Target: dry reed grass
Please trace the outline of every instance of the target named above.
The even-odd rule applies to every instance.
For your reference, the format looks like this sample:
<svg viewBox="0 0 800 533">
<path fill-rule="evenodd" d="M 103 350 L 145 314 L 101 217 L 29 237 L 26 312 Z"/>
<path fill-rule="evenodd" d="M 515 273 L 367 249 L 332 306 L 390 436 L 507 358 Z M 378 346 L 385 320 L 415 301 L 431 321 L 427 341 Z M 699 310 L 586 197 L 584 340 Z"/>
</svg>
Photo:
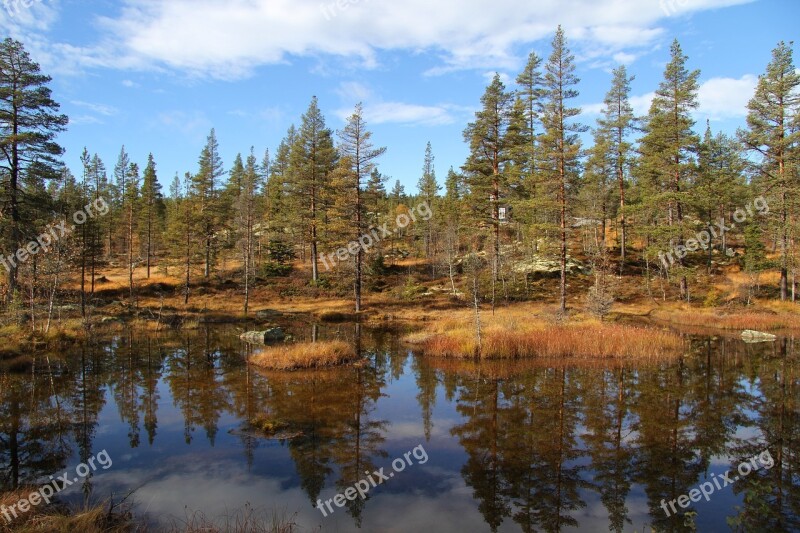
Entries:
<svg viewBox="0 0 800 533">
<path fill-rule="evenodd" d="M 679 335 L 669 331 L 625 325 L 593 322 L 583 322 L 562 325 L 524 324 L 493 324 L 486 327 L 482 335 L 482 343 L 479 349 L 474 329 L 460 325 L 440 332 L 411 334 L 403 340 L 419 345 L 425 354 L 440 357 L 465 358 L 478 356 L 482 359 L 507 359 L 512 360 L 528 358 L 574 359 L 611 359 L 656 360 L 681 354 L 684 350 L 684 342 Z"/>
<path fill-rule="evenodd" d="M 10 523 L 4 518 L 0 520 L 0 533 L 70 533 L 78 531 L 84 533 L 124 533 L 138 530 L 129 511 L 123 508 L 114 507 L 107 501 L 96 506 L 72 511 L 54 504 L 48 505 L 44 503 L 33 507 L 25 514 L 21 514 Z M 8 508 L 37 491 L 39 487 L 24 487 L 17 490 L 0 494 L 0 504 Z"/>
<path fill-rule="evenodd" d="M 326 342 L 288 344 L 261 349 L 251 357 L 250 363 L 261 368 L 286 371 L 293 370 L 330 367 L 346 364 L 354 361 L 359 357 L 353 346 L 343 341 L 324 341 Z"/>
<path fill-rule="evenodd" d="M 800 315 L 786 310 L 782 310 L 778 312 L 770 311 L 749 311 L 732 314 L 719 314 L 692 309 L 687 309 L 682 311 L 664 312 L 655 311 L 652 316 L 659 320 L 668 321 L 672 323 L 728 330 L 755 330 L 764 331 L 784 329 L 800 329 Z"/>
</svg>

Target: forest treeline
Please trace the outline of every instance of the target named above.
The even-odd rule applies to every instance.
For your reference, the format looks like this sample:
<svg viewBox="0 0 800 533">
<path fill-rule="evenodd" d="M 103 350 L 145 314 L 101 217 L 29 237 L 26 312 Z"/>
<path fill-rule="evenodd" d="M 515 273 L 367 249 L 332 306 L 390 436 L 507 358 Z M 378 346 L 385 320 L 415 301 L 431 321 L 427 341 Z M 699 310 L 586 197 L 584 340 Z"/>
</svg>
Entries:
<svg viewBox="0 0 800 533">
<path fill-rule="evenodd" d="M 193 170 L 163 180 L 168 190 L 162 190 L 155 159 L 133 162 L 123 146 L 112 166 L 85 148 L 80 169 L 66 169 L 57 137 L 69 125 L 48 87 L 50 81 L 17 40 L 7 39 L 0 44 L 0 255 L 4 267 L 3 302 L 8 312 L 44 303 L 78 303 L 85 317 L 104 268 L 121 267 L 129 273 L 129 298 L 136 302 L 136 270 L 149 278 L 156 272 L 180 278 L 183 302 L 190 302 L 193 284 L 213 279 L 228 265 L 235 267 L 246 314 L 252 289 L 261 278 L 286 276 L 297 258 L 309 265 L 309 284 L 352 294 L 358 312 L 363 294 L 387 271 L 387 263 L 410 254 L 428 260 L 431 278 L 447 279 L 454 293 L 464 277 L 475 299 L 508 297 L 510 279 L 526 273 L 524 262 L 543 260 L 557 264 L 560 309 L 567 309 L 572 262 L 578 255 L 594 273 L 593 297 L 601 303 L 613 300 L 613 274 L 643 273 L 642 293 L 652 295 L 655 279 L 662 293 L 687 300 L 705 291 L 696 280 L 737 250 L 737 261 L 756 283 L 761 271 L 780 272 L 779 298 L 794 301 L 796 288 L 800 133 L 800 78 L 793 62 L 791 43 L 778 43 L 747 107 L 747 126 L 732 136 L 697 125 L 692 115 L 698 107 L 699 76 L 676 40 L 648 114 L 636 117 L 630 101 L 633 76 L 623 65 L 615 68 L 600 117 L 589 127 L 575 102 L 581 84 L 564 32 L 558 28 L 548 58 L 532 53 L 511 87 L 496 74 L 480 100 L 480 109 L 463 132 L 471 153 L 463 164 L 437 176 L 431 143 L 423 153 L 417 192 L 407 193 L 398 179 L 390 189 L 377 164 L 385 149 L 374 142 L 359 103 L 340 132 L 329 128 L 316 98 L 273 152 L 250 149 L 225 166 L 213 128 Z M 320 259 L 423 203 L 430 207 L 433 216 L 402 229 L 368 249 L 360 248 L 330 271 L 320 269 Z M 76 224 L 69 237 L 42 242 L 42 233 L 60 221 L 75 222 L 73 214 L 103 202 L 109 211 Z M 717 227 L 705 243 L 694 238 L 701 229 Z M 81 289 L 66 292 L 65 283 L 77 279 Z M 752 212 L 754 198 L 770 208 Z M 748 209 L 751 216 L 744 221 L 736 214 Z M 581 144 L 591 131 L 592 144 Z"/>
</svg>

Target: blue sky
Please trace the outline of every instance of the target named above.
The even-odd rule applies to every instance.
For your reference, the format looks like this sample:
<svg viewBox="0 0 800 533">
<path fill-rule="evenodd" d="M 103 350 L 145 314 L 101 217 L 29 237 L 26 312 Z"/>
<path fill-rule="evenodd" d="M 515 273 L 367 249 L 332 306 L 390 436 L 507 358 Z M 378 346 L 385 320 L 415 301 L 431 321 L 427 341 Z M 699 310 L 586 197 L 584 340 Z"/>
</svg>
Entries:
<svg viewBox="0 0 800 533">
<path fill-rule="evenodd" d="M 315 94 L 331 128 L 339 130 L 357 102 L 362 101 L 375 144 L 389 148 L 379 162 L 381 171 L 414 190 L 420 174 L 426 142 L 432 142 L 440 182 L 450 166 L 460 167 L 468 153 L 462 135 L 491 76 L 498 71 L 511 86 L 531 50 L 547 58 L 554 29 L 562 23 L 578 64 L 581 122 L 593 126 L 614 67 L 623 62 L 635 76 L 632 98 L 638 113 L 645 113 L 663 71 L 672 39 L 679 38 L 691 67 L 702 70 L 697 131 L 710 119 L 713 129 L 732 132 L 744 123 L 745 106 L 778 41 L 795 39 L 800 18 L 800 0 L 406 0 L 83 0 L 0 0 L 1 35 L 19 38 L 53 81 L 54 96 L 72 122 L 60 139 L 68 166 L 79 175 L 79 156 L 84 146 L 101 156 L 111 171 L 122 144 L 141 166 L 152 151 L 165 189 L 176 172 L 196 171 L 198 156 L 210 129 L 215 126 L 226 169 L 238 152 L 274 150 L 290 125 L 297 122 Z"/>
</svg>

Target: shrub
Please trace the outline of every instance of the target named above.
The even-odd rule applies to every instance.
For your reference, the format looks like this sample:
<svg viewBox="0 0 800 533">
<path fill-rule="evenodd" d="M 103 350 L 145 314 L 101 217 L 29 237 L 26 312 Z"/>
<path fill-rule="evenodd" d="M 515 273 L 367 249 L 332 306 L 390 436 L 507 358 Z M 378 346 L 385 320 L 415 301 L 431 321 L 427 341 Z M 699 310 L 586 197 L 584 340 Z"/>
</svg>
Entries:
<svg viewBox="0 0 800 533">
<path fill-rule="evenodd" d="M 292 272 L 292 265 L 280 263 L 274 261 L 270 261 L 262 265 L 259 273 L 260 277 L 264 278 L 277 277 L 286 277 Z"/>
</svg>

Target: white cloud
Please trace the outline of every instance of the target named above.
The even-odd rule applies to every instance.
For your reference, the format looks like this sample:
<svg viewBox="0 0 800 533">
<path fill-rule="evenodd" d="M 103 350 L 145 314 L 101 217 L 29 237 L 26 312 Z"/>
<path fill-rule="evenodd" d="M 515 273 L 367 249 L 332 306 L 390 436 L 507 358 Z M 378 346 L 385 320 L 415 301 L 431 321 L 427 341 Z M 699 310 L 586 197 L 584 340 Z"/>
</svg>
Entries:
<svg viewBox="0 0 800 533">
<path fill-rule="evenodd" d="M 98 19 L 100 34 L 97 44 L 83 48 L 54 44 L 49 51 L 81 65 L 128 69 L 170 69 L 228 79 L 248 76 L 257 66 L 291 61 L 295 57 L 333 56 L 358 59 L 367 67 L 376 65 L 377 52 L 384 50 L 428 51 L 441 55 L 441 65 L 430 70 L 429 75 L 462 68 L 497 69 L 518 68 L 522 58 L 515 57 L 515 46 L 550 38 L 559 23 L 563 24 L 581 57 L 607 57 L 650 45 L 664 34 L 658 23 L 668 16 L 655 0 L 541 0 L 521 3 L 517 0 L 407 0 L 403 2 L 351 0 L 347 8 L 332 14 L 317 0 L 124 0 L 118 16 Z M 681 14 L 749 2 L 753 0 L 693 0 L 681 6 Z"/>
<path fill-rule="evenodd" d="M 365 106 L 365 117 L 367 121 L 377 124 L 394 123 L 424 125 L 440 125 L 453 123 L 455 119 L 444 106 L 430 106 L 416 105 L 397 102 L 385 102 Z"/>
<path fill-rule="evenodd" d="M 748 103 L 754 93 L 758 79 L 755 75 L 747 74 L 739 78 L 712 78 L 700 84 L 698 92 L 698 100 L 699 106 L 695 114 L 700 117 L 712 120 L 720 120 L 740 118 L 746 116 Z M 647 114 L 655 94 L 653 91 L 642 95 L 631 96 L 630 100 L 636 115 L 643 116 Z M 605 107 L 603 103 L 593 103 L 582 106 L 583 113 L 587 115 L 600 115 Z"/>
<path fill-rule="evenodd" d="M 369 87 L 359 82 L 341 82 L 336 92 L 344 105 L 338 109 L 333 114 L 344 122 L 352 114 L 354 105 L 359 102 L 363 104 L 364 118 L 367 123 L 374 124 L 384 124 L 391 123 L 396 124 L 432 126 L 450 124 L 457 120 L 456 115 L 464 110 L 460 107 L 450 104 L 424 105 L 390 101 L 385 101 Z"/>
<path fill-rule="evenodd" d="M 649 112 L 652 102 L 655 97 L 655 92 L 651 92 L 641 95 L 631 96 L 630 101 L 631 105 L 634 111 L 634 114 L 638 116 L 644 116 Z"/>
<path fill-rule="evenodd" d="M 748 103 L 754 93 L 758 80 L 757 76 L 748 74 L 738 79 L 732 78 L 712 78 L 702 84 L 699 90 L 699 113 L 712 120 L 722 120 L 732 118 L 738 118 L 746 116 Z"/>
<path fill-rule="evenodd" d="M 629 65 L 635 61 L 638 56 L 634 54 L 623 52 L 619 52 L 613 55 L 614 63 L 619 64 Z"/>
</svg>

